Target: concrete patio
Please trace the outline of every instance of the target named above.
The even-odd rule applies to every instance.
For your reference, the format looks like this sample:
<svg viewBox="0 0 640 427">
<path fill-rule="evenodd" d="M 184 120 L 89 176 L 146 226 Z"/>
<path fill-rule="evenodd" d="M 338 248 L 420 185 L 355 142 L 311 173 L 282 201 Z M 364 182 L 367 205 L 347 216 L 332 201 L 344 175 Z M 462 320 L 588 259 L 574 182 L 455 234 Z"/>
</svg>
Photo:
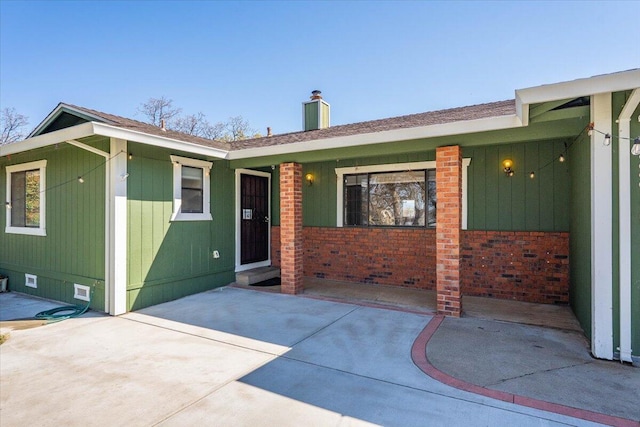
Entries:
<svg viewBox="0 0 640 427">
<path fill-rule="evenodd" d="M 412 345 L 432 319 L 432 315 L 225 287 L 113 318 L 93 313 L 62 322 L 24 330 L 14 330 L 10 339 L 0 347 L 0 404 L 3 425 L 44 425 L 81 423 L 85 425 L 372 425 L 408 426 L 417 425 L 598 425 L 589 421 L 511 403 L 457 389 L 429 377 L 411 361 Z M 500 344 L 497 338 L 515 324 L 477 319 L 469 326 L 474 344 L 465 350 L 455 336 L 465 337 L 463 319 L 446 319 L 430 340 L 425 353 L 436 362 L 438 350 L 447 356 L 447 347 L 461 354 L 453 371 L 505 372 L 529 366 L 528 358 L 557 362 L 563 358 L 563 346 L 542 345 L 534 351 L 519 351 L 520 344 L 532 346 L 528 339 L 514 340 L 511 331 Z M 608 408 L 620 425 L 639 425 L 630 419 L 640 419 L 638 407 L 615 393 L 626 393 L 633 403 L 639 400 L 640 370 L 612 363 L 604 375 L 594 368 L 575 372 L 582 381 L 574 381 L 575 394 L 588 393 L 595 402 L 599 399 L 621 403 Z M 561 342 L 576 351 L 576 341 L 563 339 L 566 330 L 517 325 L 529 330 L 543 329 L 548 342 Z M 525 380 L 506 384 L 522 394 L 531 388 Z M 553 395 L 553 387 L 539 387 L 560 404 L 566 389 Z M 608 380 L 600 375 L 610 376 L 613 368 L 628 384 Z M 0 295 L 0 314 L 6 311 L 7 295 Z M 474 333 L 479 325 L 491 334 Z M 19 305 L 22 298 L 12 299 L 13 308 Z M 491 356 L 491 366 L 487 366 L 486 355 Z M 550 380 L 544 375 L 536 382 Z M 485 384 L 495 384 L 493 376 Z M 514 364 L 514 350 L 519 356 Z"/>
</svg>

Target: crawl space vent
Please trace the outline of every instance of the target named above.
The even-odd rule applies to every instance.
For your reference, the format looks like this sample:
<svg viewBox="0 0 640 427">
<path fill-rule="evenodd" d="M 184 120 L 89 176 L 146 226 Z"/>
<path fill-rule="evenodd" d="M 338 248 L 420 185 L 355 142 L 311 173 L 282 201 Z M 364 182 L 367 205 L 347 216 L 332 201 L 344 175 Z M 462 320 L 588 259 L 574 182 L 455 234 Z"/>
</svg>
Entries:
<svg viewBox="0 0 640 427">
<path fill-rule="evenodd" d="M 79 300 L 88 301 L 90 300 L 90 287 L 88 286 L 78 284 L 74 284 L 74 298 Z"/>
</svg>

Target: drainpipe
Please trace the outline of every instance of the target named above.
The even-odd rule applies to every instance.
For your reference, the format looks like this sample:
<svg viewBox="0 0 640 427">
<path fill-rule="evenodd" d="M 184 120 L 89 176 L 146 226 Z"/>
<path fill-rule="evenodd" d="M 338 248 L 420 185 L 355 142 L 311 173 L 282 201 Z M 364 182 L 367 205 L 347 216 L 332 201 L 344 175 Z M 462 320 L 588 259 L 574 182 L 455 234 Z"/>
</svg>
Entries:
<svg viewBox="0 0 640 427">
<path fill-rule="evenodd" d="M 619 349 L 621 362 L 632 362 L 631 335 L 632 337 L 631 321 L 631 221 L 630 148 L 630 124 L 631 116 L 640 102 L 640 90 L 635 88 L 624 106 L 618 118 L 619 130 L 619 260 L 620 319 L 620 345 Z"/>
</svg>

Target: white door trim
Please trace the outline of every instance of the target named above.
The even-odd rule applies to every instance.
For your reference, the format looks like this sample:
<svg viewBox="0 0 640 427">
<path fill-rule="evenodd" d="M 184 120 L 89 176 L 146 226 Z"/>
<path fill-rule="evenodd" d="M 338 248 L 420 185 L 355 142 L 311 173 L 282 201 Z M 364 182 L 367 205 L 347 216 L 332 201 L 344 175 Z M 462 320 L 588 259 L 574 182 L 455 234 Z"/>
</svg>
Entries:
<svg viewBox="0 0 640 427">
<path fill-rule="evenodd" d="M 258 171 L 247 169 L 235 169 L 235 225 L 235 271 L 238 272 L 260 267 L 271 266 L 271 174 L 266 172 Z M 267 256 L 267 260 L 260 262 L 241 265 L 241 258 L 241 177 L 242 174 L 264 177 L 268 179 L 268 210 L 269 214 L 267 244 L 268 242 Z"/>
</svg>

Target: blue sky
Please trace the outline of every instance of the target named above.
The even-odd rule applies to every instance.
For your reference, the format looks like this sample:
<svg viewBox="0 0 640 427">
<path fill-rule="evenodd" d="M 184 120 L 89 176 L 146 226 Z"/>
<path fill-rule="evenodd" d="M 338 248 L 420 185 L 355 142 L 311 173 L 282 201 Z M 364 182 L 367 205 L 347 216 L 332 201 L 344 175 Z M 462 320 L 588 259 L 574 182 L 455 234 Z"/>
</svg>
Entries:
<svg viewBox="0 0 640 427">
<path fill-rule="evenodd" d="M 639 29 L 640 2 L 504 2 L 202 2 L 96 2 L 22 2 L 2 0 L 0 4 L 0 107 L 11 107 L 28 116 L 32 128 L 61 101 L 142 120 L 136 108 L 150 97 L 168 96 L 185 113 L 203 112 L 212 123 L 240 114 L 263 135 L 269 125 L 276 134 L 301 130 L 301 102 L 307 100 L 311 90 L 320 89 L 332 108 L 331 124 L 335 125 L 513 98 L 516 89 L 640 67 Z"/>
</svg>

